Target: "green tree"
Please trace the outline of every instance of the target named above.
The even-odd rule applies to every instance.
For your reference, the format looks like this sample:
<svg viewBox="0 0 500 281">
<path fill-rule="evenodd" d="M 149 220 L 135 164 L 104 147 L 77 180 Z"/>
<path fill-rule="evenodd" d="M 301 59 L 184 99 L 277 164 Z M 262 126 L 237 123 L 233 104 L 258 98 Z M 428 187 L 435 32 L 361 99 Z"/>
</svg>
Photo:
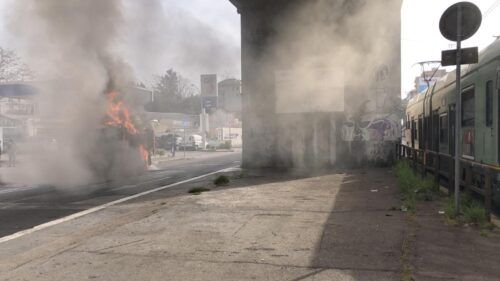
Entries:
<svg viewBox="0 0 500 281">
<path fill-rule="evenodd" d="M 201 101 L 199 95 L 197 95 L 196 87 L 188 79 L 183 77 L 171 68 L 162 75 L 156 77 L 156 81 L 153 87 L 155 97 L 155 101 L 147 105 L 146 109 L 150 111 L 163 112 L 170 112 L 190 114 L 197 114 L 201 113 Z"/>
</svg>

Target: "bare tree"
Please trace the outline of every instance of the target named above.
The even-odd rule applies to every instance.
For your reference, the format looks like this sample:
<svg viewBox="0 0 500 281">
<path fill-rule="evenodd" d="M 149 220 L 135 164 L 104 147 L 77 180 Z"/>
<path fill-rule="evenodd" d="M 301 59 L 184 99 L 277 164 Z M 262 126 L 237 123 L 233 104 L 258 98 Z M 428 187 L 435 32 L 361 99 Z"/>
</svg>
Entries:
<svg viewBox="0 0 500 281">
<path fill-rule="evenodd" d="M 4 83 L 16 81 L 21 81 L 32 80 L 34 76 L 34 72 L 24 63 L 21 60 L 14 51 L 6 49 L 0 47 L 0 83 Z"/>
<path fill-rule="evenodd" d="M 180 76 L 179 75 L 178 88 L 178 92 L 181 97 L 185 99 L 198 94 L 197 89 L 197 87 L 188 79 L 184 77 Z"/>
</svg>

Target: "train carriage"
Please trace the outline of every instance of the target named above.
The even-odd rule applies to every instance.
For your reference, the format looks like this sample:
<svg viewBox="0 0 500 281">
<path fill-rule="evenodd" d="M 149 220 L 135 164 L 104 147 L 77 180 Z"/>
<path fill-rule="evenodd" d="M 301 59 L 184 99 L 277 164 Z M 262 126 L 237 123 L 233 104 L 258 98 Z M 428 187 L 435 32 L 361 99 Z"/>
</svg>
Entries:
<svg viewBox="0 0 500 281">
<path fill-rule="evenodd" d="M 460 143 L 460 156 L 463 160 L 476 166 L 487 167 L 493 172 L 493 201 L 496 206 L 500 206 L 500 124 L 499 120 L 500 110 L 500 40 L 497 40 L 480 53 L 478 64 L 462 66 L 461 94 L 462 108 L 460 124 L 461 128 Z M 455 106 L 456 102 L 455 93 L 455 72 L 450 72 L 444 77 L 424 92 L 419 94 L 409 101 L 406 111 L 403 144 L 416 149 L 432 151 L 450 155 L 454 155 L 455 131 Z M 474 174 L 479 175 L 474 179 L 479 187 L 485 179 L 480 169 L 476 169 Z"/>
</svg>

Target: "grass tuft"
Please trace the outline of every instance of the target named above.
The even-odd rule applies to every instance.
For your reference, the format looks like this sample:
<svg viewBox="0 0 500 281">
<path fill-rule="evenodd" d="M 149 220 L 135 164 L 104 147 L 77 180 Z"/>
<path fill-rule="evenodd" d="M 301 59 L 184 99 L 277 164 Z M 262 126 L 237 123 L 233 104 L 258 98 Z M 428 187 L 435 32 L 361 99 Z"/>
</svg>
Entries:
<svg viewBox="0 0 500 281">
<path fill-rule="evenodd" d="M 202 193 L 202 192 L 206 192 L 211 190 L 210 189 L 203 187 L 194 187 L 196 188 L 192 188 L 187 192 L 194 195 L 198 195 Z"/>
<path fill-rule="evenodd" d="M 430 176 L 424 179 L 414 174 L 412 169 L 407 161 L 398 161 L 395 167 L 395 172 L 397 179 L 398 186 L 401 194 L 404 207 L 413 213 L 416 209 L 416 201 L 432 201 L 436 199 L 440 196 L 438 186 Z"/>
<path fill-rule="evenodd" d="M 222 175 L 218 176 L 214 181 L 214 184 L 217 186 L 224 186 L 229 184 L 229 179 L 228 177 L 224 175 Z"/>
<path fill-rule="evenodd" d="M 467 224 L 478 227 L 483 230 L 492 229 L 494 228 L 494 225 L 489 222 L 487 216 L 486 210 L 482 203 L 474 200 L 470 195 L 466 193 L 462 193 L 460 198 L 462 214 L 457 217 L 455 213 L 455 205 L 454 198 L 450 198 L 447 202 L 444 208 L 445 214 L 447 218 L 448 223 L 454 225 L 463 224 Z"/>
</svg>

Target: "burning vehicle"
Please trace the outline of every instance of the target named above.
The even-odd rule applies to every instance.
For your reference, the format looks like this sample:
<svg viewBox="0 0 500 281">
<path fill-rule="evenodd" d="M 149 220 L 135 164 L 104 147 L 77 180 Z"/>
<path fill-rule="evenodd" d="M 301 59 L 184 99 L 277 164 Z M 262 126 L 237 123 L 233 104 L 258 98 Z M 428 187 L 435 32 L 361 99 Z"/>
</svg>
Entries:
<svg viewBox="0 0 500 281">
<path fill-rule="evenodd" d="M 124 175 L 132 175 L 141 173 L 146 171 L 151 162 L 150 154 L 154 148 L 154 137 L 150 134 L 154 131 L 146 125 L 140 123 L 137 119 L 132 117 L 131 110 L 127 107 L 125 99 L 118 90 L 108 87 L 105 94 L 107 103 L 105 120 L 97 135 L 96 142 L 99 154 L 105 156 L 102 158 L 93 158 L 89 160 L 90 165 L 95 175 L 102 179 L 114 179 L 119 176 Z"/>
</svg>

